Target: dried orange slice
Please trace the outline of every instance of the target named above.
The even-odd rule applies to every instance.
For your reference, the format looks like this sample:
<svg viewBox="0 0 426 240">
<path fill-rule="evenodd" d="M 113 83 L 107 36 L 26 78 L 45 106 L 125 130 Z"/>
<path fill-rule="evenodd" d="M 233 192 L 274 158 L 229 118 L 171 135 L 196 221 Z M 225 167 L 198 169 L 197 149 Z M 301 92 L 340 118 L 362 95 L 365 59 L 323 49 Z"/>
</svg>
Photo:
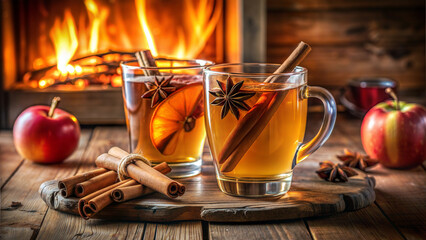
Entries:
<svg viewBox="0 0 426 240">
<path fill-rule="evenodd" d="M 196 119 L 197 119 L 203 116 L 203 88 L 201 83 L 196 83 L 180 88 L 170 95 L 156 107 L 150 122 L 150 136 L 152 144 L 164 155 L 168 155 L 173 154 L 178 143 L 179 135 L 182 133 L 189 132 L 194 128 Z"/>
</svg>

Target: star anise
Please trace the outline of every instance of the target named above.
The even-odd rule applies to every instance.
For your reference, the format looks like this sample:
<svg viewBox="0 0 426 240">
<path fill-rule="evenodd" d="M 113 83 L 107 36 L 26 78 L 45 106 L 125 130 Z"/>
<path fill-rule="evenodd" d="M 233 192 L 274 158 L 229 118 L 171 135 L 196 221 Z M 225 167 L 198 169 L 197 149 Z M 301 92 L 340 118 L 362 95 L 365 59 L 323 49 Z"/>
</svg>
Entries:
<svg viewBox="0 0 426 240">
<path fill-rule="evenodd" d="M 342 155 L 337 155 L 337 158 L 342 161 L 345 166 L 348 166 L 353 168 L 357 168 L 363 171 L 367 168 L 375 165 L 379 162 L 375 159 L 371 159 L 368 155 L 363 155 L 357 152 L 353 152 L 347 149 L 344 149 L 344 154 Z"/>
<path fill-rule="evenodd" d="M 239 109 L 247 111 L 250 110 L 250 106 L 245 103 L 244 101 L 250 98 L 256 94 L 253 92 L 240 92 L 240 90 L 244 82 L 245 81 L 240 81 L 234 85 L 231 78 L 228 76 L 225 87 L 221 82 L 217 81 L 220 89 L 213 91 L 208 92 L 217 98 L 211 102 L 212 105 L 223 106 L 221 112 L 221 116 L 222 120 L 228 113 L 230 109 L 232 113 L 238 121 L 240 114 Z"/>
<path fill-rule="evenodd" d="M 342 164 L 334 164 L 333 162 L 329 161 L 323 161 L 325 162 L 320 162 L 320 168 L 315 172 L 319 175 L 318 176 L 328 181 L 333 182 L 347 182 L 349 177 L 353 176 L 358 175 L 355 170 L 349 167 L 341 165 Z"/>
<path fill-rule="evenodd" d="M 156 105 L 165 99 L 166 99 L 169 94 L 176 90 L 176 87 L 171 86 L 170 83 L 173 78 L 173 75 L 172 75 L 168 77 L 163 77 L 161 81 L 157 76 L 154 76 L 154 83 L 150 82 L 146 83 L 147 86 L 149 90 L 142 95 L 142 98 L 151 98 L 151 108 L 155 107 Z"/>
</svg>

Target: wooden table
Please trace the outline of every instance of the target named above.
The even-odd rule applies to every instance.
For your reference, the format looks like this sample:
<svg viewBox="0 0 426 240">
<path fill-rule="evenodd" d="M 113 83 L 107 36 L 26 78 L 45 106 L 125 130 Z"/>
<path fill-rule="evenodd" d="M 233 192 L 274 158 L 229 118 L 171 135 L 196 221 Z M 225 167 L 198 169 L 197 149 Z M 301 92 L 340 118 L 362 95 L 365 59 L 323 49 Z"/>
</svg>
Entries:
<svg viewBox="0 0 426 240">
<path fill-rule="evenodd" d="M 82 238 L 99 239 L 346 239 L 426 239 L 426 179 L 425 164 L 414 169 L 402 171 L 386 169 L 380 166 L 376 166 L 367 172 L 376 178 L 376 200 L 374 204 L 361 210 L 325 217 L 310 218 L 288 221 L 251 223 L 247 224 L 213 223 L 197 221 L 173 222 L 167 224 L 128 222 L 116 222 L 100 220 L 92 220 L 86 221 L 79 217 L 59 212 L 48 208 L 40 198 L 37 191 L 42 182 L 52 179 L 59 179 L 94 168 L 94 161 L 96 157 L 114 145 L 127 148 L 127 134 L 124 126 L 83 128 L 79 149 L 63 164 L 51 165 L 39 165 L 21 158 L 14 149 L 11 131 L 0 131 L 1 190 L 1 239 L 78 239 Z M 329 160 L 336 161 L 335 155 L 345 147 L 358 151 L 362 151 L 359 133 L 361 121 L 340 113 L 333 134 L 324 146 L 309 158 L 316 161 Z M 308 124 L 308 136 L 315 132 L 319 125 L 321 118 L 313 117 Z M 20 202 L 22 206 L 13 207 L 12 202 Z M 207 147 L 203 158 L 210 158 Z"/>
</svg>

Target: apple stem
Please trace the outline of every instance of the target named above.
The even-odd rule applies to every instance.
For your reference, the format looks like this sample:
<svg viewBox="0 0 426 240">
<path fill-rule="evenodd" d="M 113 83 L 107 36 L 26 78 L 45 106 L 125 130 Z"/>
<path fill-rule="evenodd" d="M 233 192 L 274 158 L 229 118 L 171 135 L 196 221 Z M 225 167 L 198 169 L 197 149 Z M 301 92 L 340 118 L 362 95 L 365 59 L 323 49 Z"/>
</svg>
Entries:
<svg viewBox="0 0 426 240">
<path fill-rule="evenodd" d="M 399 101 L 398 97 L 395 93 L 391 88 L 387 88 L 386 87 L 385 92 L 388 94 L 394 99 L 395 103 L 395 108 L 396 110 L 400 110 Z"/>
<path fill-rule="evenodd" d="M 48 117 L 52 118 L 50 117 L 52 117 L 57 106 L 61 99 L 59 98 L 61 97 L 57 97 L 57 96 L 53 98 L 51 104 L 51 106 L 48 113 Z"/>
</svg>

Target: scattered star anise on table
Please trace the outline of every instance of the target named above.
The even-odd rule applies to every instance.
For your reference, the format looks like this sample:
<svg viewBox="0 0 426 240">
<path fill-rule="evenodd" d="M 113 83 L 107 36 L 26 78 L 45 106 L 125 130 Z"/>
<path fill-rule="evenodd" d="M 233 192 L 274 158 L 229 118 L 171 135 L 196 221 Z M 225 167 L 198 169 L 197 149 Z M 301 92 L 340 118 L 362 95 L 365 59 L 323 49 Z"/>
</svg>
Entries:
<svg viewBox="0 0 426 240">
<path fill-rule="evenodd" d="M 353 176 L 358 175 L 355 170 L 349 167 L 339 164 L 334 164 L 333 162 L 329 161 L 323 161 L 325 162 L 320 162 L 320 168 L 315 172 L 319 175 L 318 176 L 328 181 L 333 182 L 347 182 L 349 177 Z"/>
<path fill-rule="evenodd" d="M 160 80 L 158 76 L 154 76 L 154 83 L 150 82 L 146 83 L 147 86 L 149 90 L 142 95 L 142 98 L 151 98 L 151 108 L 155 107 L 156 105 L 162 101 L 167 98 L 168 95 L 176 90 L 176 87 L 171 86 L 170 83 L 173 78 L 173 74 L 172 76 L 164 77 Z"/>
<path fill-rule="evenodd" d="M 344 154 L 342 155 L 337 155 L 337 158 L 342 161 L 345 166 L 348 166 L 353 168 L 357 168 L 363 171 L 365 171 L 366 168 L 371 167 L 377 164 L 378 162 L 377 160 L 373 159 L 372 159 L 367 155 L 363 155 L 357 152 L 353 152 L 347 149 L 344 149 Z"/>
<path fill-rule="evenodd" d="M 209 93 L 216 97 L 211 103 L 213 105 L 222 106 L 221 115 L 221 120 L 228 114 L 229 110 L 235 116 L 238 121 L 240 114 L 239 109 L 247 111 L 250 110 L 250 106 L 245 103 L 244 101 L 250 98 L 256 94 L 253 92 L 241 92 L 240 90 L 244 82 L 245 81 L 240 81 L 234 85 L 231 78 L 228 76 L 225 87 L 221 82 L 217 81 L 220 89 L 219 90 L 209 91 Z"/>
</svg>

